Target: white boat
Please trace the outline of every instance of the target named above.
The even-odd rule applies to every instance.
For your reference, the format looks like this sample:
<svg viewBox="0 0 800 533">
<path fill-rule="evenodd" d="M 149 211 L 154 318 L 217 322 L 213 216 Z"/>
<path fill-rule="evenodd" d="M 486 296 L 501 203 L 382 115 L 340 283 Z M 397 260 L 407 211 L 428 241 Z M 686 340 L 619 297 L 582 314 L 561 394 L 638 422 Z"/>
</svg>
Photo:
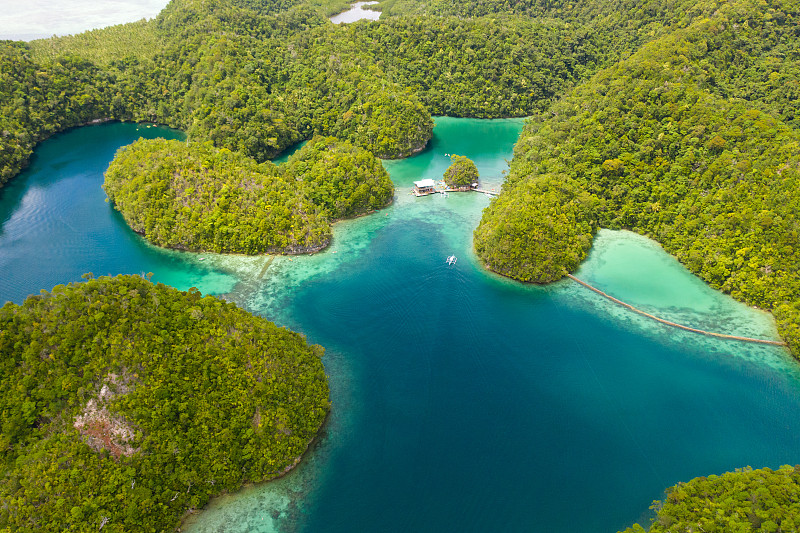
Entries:
<svg viewBox="0 0 800 533">
<path fill-rule="evenodd" d="M 450 255 L 452 256 L 447 257 L 446 262 L 448 265 L 452 265 L 456 263 L 457 261 L 457 259 L 455 255 Z"/>
</svg>

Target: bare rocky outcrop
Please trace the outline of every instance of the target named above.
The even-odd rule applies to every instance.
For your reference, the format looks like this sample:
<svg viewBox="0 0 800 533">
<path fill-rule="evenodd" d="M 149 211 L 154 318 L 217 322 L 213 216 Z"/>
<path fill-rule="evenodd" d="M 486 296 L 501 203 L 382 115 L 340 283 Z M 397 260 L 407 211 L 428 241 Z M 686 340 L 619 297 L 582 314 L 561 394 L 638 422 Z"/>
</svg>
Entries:
<svg viewBox="0 0 800 533">
<path fill-rule="evenodd" d="M 85 438 L 88 445 L 94 450 L 98 452 L 106 450 L 117 460 L 123 455 L 131 456 L 140 450 L 132 445 L 136 431 L 131 424 L 121 416 L 112 414 L 108 409 L 108 405 L 115 397 L 130 392 L 132 385 L 132 379 L 124 371 L 121 375 L 111 373 L 103 380 L 103 384 L 96 398 L 90 399 L 83 410 L 75 419 L 73 425 Z"/>
</svg>

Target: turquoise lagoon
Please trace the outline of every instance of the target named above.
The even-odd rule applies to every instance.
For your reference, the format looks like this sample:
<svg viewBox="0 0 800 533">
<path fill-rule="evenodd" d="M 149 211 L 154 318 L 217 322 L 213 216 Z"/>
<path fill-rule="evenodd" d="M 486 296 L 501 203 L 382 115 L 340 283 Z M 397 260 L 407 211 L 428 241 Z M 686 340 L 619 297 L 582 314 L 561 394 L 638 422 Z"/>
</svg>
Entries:
<svg viewBox="0 0 800 533">
<path fill-rule="evenodd" d="M 413 180 L 440 177 L 449 164 L 449 153 L 465 155 L 477 162 L 484 188 L 498 190 L 523 122 L 438 118 L 430 148 L 408 160 L 384 162 L 396 185 L 395 203 L 374 215 L 336 224 L 333 245 L 323 253 L 303 257 L 253 258 L 187 254 L 156 249 L 131 232 L 104 199 L 101 175 L 116 149 L 141 135 L 175 135 L 167 130 L 117 123 L 74 130 L 42 143 L 31 168 L 0 191 L 0 300 L 22 301 L 26 294 L 78 279 L 85 270 L 100 274 L 154 272 L 153 280 L 222 295 L 325 346 L 333 406 L 329 422 L 301 465 L 284 478 L 216 499 L 182 528 L 190 532 L 516 531 L 609 532 L 648 518 L 648 505 L 675 482 L 750 465 L 757 467 L 799 462 L 800 386 L 797 365 L 783 349 L 701 337 L 675 330 L 632 314 L 567 280 L 545 287 L 521 285 L 484 271 L 471 253 L 471 235 L 489 198 L 475 192 L 418 198 L 408 194 Z M 776 338 L 772 318 L 709 289 L 650 240 L 627 232 L 600 231 L 591 254 L 576 275 L 629 303 L 679 322 L 725 333 Z M 460 259 L 451 267 L 443 260 L 453 253 Z"/>
</svg>

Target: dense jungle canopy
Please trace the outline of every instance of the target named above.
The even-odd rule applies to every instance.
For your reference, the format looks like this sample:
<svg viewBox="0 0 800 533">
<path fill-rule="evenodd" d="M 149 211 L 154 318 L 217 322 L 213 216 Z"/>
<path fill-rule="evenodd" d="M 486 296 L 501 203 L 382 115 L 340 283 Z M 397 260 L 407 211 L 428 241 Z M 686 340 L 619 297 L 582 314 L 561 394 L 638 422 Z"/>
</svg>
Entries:
<svg viewBox="0 0 800 533">
<path fill-rule="evenodd" d="M 308 345 L 303 337 L 211 296 L 202 297 L 196 289 L 183 292 L 134 276 L 120 276 L 57 287 L 28 298 L 23 305 L 8 303 L 0 309 L 0 409 L 3 427 L 0 436 L 0 531 L 98 531 L 152 531 L 173 530 L 186 511 L 202 507 L 212 495 L 239 488 L 243 483 L 277 477 L 297 462 L 324 421 L 329 408 L 328 387 L 321 359 L 322 347 Z"/>
<path fill-rule="evenodd" d="M 451 156 L 451 164 L 445 172 L 443 178 L 448 187 L 457 188 L 470 187 L 473 183 L 477 183 L 479 179 L 479 172 L 474 162 L 466 157 L 455 154 Z"/>
<path fill-rule="evenodd" d="M 740 300 L 771 311 L 794 356 L 800 356 L 800 212 L 798 112 L 800 101 L 800 4 L 789 0 L 519 0 L 383 0 L 375 8 L 383 12 L 380 21 L 335 26 L 324 18 L 344 6 L 337 2 L 293 0 L 173 0 L 155 20 L 29 43 L 0 42 L 0 185 L 25 168 L 35 143 L 58 131 L 99 119 L 153 121 L 185 130 L 191 145 L 141 143 L 125 150 L 116 165 L 134 164 L 136 157 L 155 168 L 179 153 L 187 162 L 162 198 L 155 193 L 146 202 L 163 206 L 133 227 L 157 235 L 158 217 L 175 215 L 164 224 L 194 223 L 193 205 L 247 196 L 246 202 L 264 202 L 226 170 L 232 166 L 275 198 L 244 232 L 268 219 L 271 246 L 303 246 L 326 239 L 329 221 L 363 212 L 377 206 L 347 180 L 321 178 L 331 172 L 320 144 L 282 171 L 265 162 L 300 140 L 330 135 L 379 157 L 402 157 L 423 149 L 432 132 L 432 114 L 481 118 L 531 116 L 520 138 L 502 194 L 488 207 L 474 236 L 476 253 L 488 268 L 522 281 L 549 282 L 578 267 L 599 227 L 631 229 L 655 239 L 705 281 Z M 785 469 L 735 472 L 673 488 L 652 531 L 668 530 L 672 520 L 701 525 L 707 531 L 792 531 L 796 511 L 785 517 L 783 501 L 755 487 L 762 482 L 779 490 L 797 483 L 795 474 Z M 686 487 L 700 486 L 695 506 L 671 507 L 669 498 L 685 500 Z M 287 191 L 281 180 L 310 174 L 299 191 Z M 725 489 L 750 498 L 749 510 L 727 500 Z M 192 166 L 202 156 L 213 163 L 207 170 Z M 702 514 L 711 509 L 726 520 L 717 522 Z M 191 237 L 217 243 L 217 234 Z M 126 192 L 114 198 L 123 209 Z M 184 195 L 190 186 L 199 196 Z"/>
<path fill-rule="evenodd" d="M 120 150 L 106 172 L 104 187 L 109 198 L 131 227 L 156 245 L 185 250 L 248 254 L 269 253 L 301 253 L 317 251 L 328 245 L 331 237 L 330 221 L 360 215 L 385 206 L 392 200 L 394 190 L 390 179 L 380 162 L 368 151 L 332 137 L 314 137 L 280 167 L 268 162 L 260 164 L 238 152 L 215 148 L 209 143 L 188 145 L 180 141 L 140 140 Z"/>
</svg>

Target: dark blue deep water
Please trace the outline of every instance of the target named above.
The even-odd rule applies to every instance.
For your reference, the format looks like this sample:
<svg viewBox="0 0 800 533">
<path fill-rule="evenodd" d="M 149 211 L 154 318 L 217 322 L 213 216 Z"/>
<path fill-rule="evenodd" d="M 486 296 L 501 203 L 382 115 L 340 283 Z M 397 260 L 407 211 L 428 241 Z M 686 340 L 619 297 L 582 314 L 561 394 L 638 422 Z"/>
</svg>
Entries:
<svg viewBox="0 0 800 533">
<path fill-rule="evenodd" d="M 583 309 L 557 290 L 524 289 L 491 278 L 466 261 L 448 269 L 442 261 L 450 249 L 429 224 L 420 223 L 391 225 L 373 239 L 370 250 L 356 264 L 302 287 L 292 301 L 293 323 L 314 341 L 340 349 L 350 361 L 352 419 L 330 431 L 341 442 L 319 471 L 297 525 L 308 532 L 385 531 L 530 531 L 613 532 L 639 518 L 666 487 L 679 481 L 747 465 L 775 467 L 797 461 L 800 400 L 797 382 L 761 364 L 739 360 L 724 351 L 742 346 L 695 347 L 691 343 L 671 342 L 671 330 L 631 331 Z"/>
<path fill-rule="evenodd" d="M 543 288 L 523 286 L 484 272 L 471 253 L 471 235 L 489 198 L 474 193 L 417 198 L 407 194 L 413 179 L 440 177 L 449 163 L 448 152 L 475 159 L 485 188 L 498 188 L 522 122 L 439 119 L 430 149 L 410 160 L 385 163 L 397 187 L 395 204 L 371 216 L 338 224 L 331 249 L 311 257 L 278 258 L 264 271 L 265 259 L 226 258 L 161 251 L 145 244 L 104 201 L 102 174 L 117 147 L 143 136 L 170 132 L 121 123 L 75 130 L 42 143 L 31 169 L 0 190 L 0 300 L 20 301 L 28 294 L 80 279 L 80 273 L 154 272 L 154 279 L 185 288 L 196 284 L 205 292 L 223 293 L 244 307 L 301 332 L 327 348 L 326 365 L 331 379 L 333 410 L 324 431 L 299 468 L 282 479 L 218 499 L 182 529 L 197 532 L 303 531 L 310 532 L 612 532 L 649 517 L 648 506 L 675 482 L 750 465 L 775 467 L 800 460 L 800 390 L 796 364 L 781 350 L 699 338 L 629 316 L 567 281 Z M 773 335 L 766 317 L 706 288 L 659 250 L 632 236 L 607 232 L 579 274 L 652 310 L 729 333 Z M 651 286 L 670 279 L 668 298 L 632 291 L 614 258 L 624 257 Z M 452 267 L 443 261 L 451 253 L 459 257 Z"/>
</svg>

